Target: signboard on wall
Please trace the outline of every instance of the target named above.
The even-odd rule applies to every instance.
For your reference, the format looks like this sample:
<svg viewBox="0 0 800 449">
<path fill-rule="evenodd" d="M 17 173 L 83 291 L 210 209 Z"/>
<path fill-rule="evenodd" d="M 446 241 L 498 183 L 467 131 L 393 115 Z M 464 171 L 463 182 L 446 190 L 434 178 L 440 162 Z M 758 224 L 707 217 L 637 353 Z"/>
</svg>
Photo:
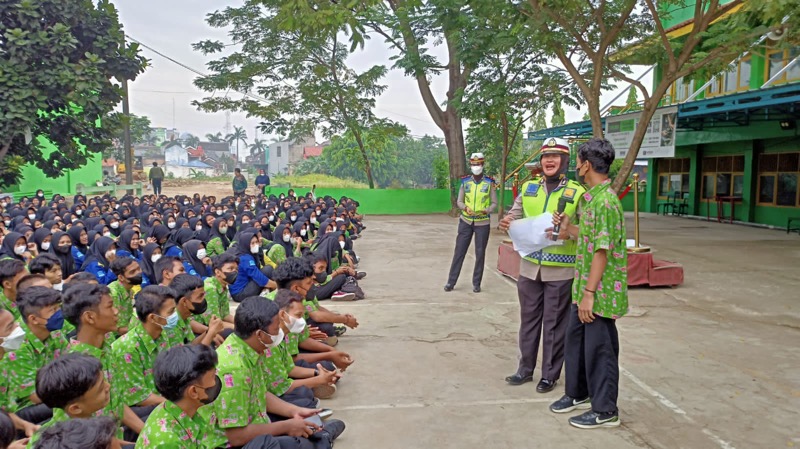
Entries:
<svg viewBox="0 0 800 449">
<path fill-rule="evenodd" d="M 659 108 L 651 120 L 648 127 L 637 158 L 663 158 L 675 157 L 676 128 L 678 113 L 678 107 Z M 641 116 L 641 112 L 606 117 L 605 122 L 606 126 L 605 136 L 612 144 L 616 151 L 616 158 L 624 158 L 629 151 L 635 130 Z"/>
</svg>

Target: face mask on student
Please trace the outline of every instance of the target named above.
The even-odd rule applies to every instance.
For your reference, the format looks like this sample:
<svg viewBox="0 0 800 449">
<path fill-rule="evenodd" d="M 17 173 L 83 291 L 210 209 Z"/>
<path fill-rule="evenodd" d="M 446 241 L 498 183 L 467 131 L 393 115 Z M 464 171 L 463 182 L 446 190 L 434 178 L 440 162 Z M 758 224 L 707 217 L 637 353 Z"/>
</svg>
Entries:
<svg viewBox="0 0 800 449">
<path fill-rule="evenodd" d="M 300 232 L 300 234 L 303 238 L 304 237 L 307 235 L 307 231 L 304 229 L 303 228 Z"/>
<path fill-rule="evenodd" d="M 143 276 L 141 273 L 128 278 L 128 282 L 132 285 L 134 286 L 141 285 L 143 281 Z"/>
<path fill-rule="evenodd" d="M 316 218 L 317 217 L 311 217 L 310 220 L 311 223 L 314 224 L 318 224 L 318 222 Z"/>
<path fill-rule="evenodd" d="M 75 214 L 79 216 L 83 215 L 83 210 L 79 209 L 75 211 Z"/>
<path fill-rule="evenodd" d="M 242 220 L 242 224 L 245 225 L 249 224 L 250 222 L 249 218 L 248 220 Z"/>
<path fill-rule="evenodd" d="M 339 244 L 340 248 L 343 249 L 345 248 L 345 243 L 344 241 L 340 241 Z"/>
<path fill-rule="evenodd" d="M 152 263 L 156 263 L 162 256 L 161 254 L 154 254 L 150 257 Z"/>
<path fill-rule="evenodd" d="M 174 329 L 177 325 L 180 318 L 178 313 L 177 310 L 176 311 L 167 318 L 166 317 L 167 322 L 166 325 L 162 326 L 163 329 L 168 330 Z"/>
<path fill-rule="evenodd" d="M 275 217 L 274 215 L 270 215 L 268 218 L 270 222 L 271 222 L 275 221 Z"/>
<path fill-rule="evenodd" d="M 196 229 L 197 232 L 201 232 L 203 230 L 203 226 L 201 225 L 197 225 L 195 229 Z"/>
<path fill-rule="evenodd" d="M 46 325 L 46 329 L 50 332 L 52 332 L 63 329 L 64 319 L 62 311 L 60 309 L 48 319 Z"/>
<path fill-rule="evenodd" d="M 47 251 L 50 249 L 51 245 L 51 243 L 49 242 L 43 242 L 41 245 L 43 251 Z"/>
<path fill-rule="evenodd" d="M 26 252 L 27 248 L 26 246 L 22 245 L 18 246 L 17 245 L 14 249 L 15 254 L 20 255 L 24 254 Z"/>
<path fill-rule="evenodd" d="M 176 226 L 176 222 L 168 222 L 167 227 L 170 229 L 174 229 Z"/>
<path fill-rule="evenodd" d="M 19 349 L 23 343 L 25 339 L 25 333 L 23 329 L 18 325 L 8 336 L 4 337 L 2 342 L 0 345 L 2 347 L 7 351 L 15 351 Z"/>
<path fill-rule="evenodd" d="M 206 249 L 202 248 L 200 248 L 197 252 L 196 254 L 197 258 L 201 260 L 205 258 L 207 256 L 207 252 Z"/>
<path fill-rule="evenodd" d="M 324 272 L 316 273 L 315 274 L 315 279 L 317 283 L 321 283 L 320 284 L 325 282 L 327 278 L 327 273 L 323 271 Z"/>
<path fill-rule="evenodd" d="M 28 218 L 31 220 L 35 220 L 36 216 L 35 214 L 28 214 Z"/>
<path fill-rule="evenodd" d="M 304 318 L 296 318 L 290 315 L 289 316 L 289 322 L 287 327 L 289 328 L 289 332 L 293 334 L 299 334 L 303 332 L 306 326 L 306 322 Z"/>
<path fill-rule="evenodd" d="M 105 237 L 109 237 L 109 238 L 111 237 L 111 233 L 109 232 L 104 232 L 103 235 Z"/>
<path fill-rule="evenodd" d="M 283 235 L 283 241 L 285 242 L 289 242 L 291 240 L 291 236 L 289 235 Z"/>
<path fill-rule="evenodd" d="M 206 396 L 208 397 L 204 399 L 200 399 L 200 402 L 206 405 L 213 403 L 218 397 L 221 391 L 222 385 L 221 379 L 217 376 L 215 376 L 215 385 L 209 388 L 205 389 Z"/>
<path fill-rule="evenodd" d="M 294 222 L 297 220 L 297 216 L 296 215 L 292 215 L 291 217 L 290 215 L 290 219 L 293 223 Z"/>
<path fill-rule="evenodd" d="M 116 250 L 107 250 L 104 255 L 107 261 L 108 260 L 109 260 L 115 256 L 116 252 Z"/>
<path fill-rule="evenodd" d="M 282 329 L 279 329 L 278 335 L 273 335 L 269 334 L 271 341 L 269 344 L 265 343 L 259 338 L 259 342 L 260 342 L 268 349 L 272 349 L 278 346 L 284 339 L 285 335 Z"/>
<path fill-rule="evenodd" d="M 110 225 L 111 228 L 114 229 L 118 229 L 119 227 L 119 223 L 117 222 L 112 222 Z"/>
<path fill-rule="evenodd" d="M 228 228 L 226 227 L 221 227 L 220 226 L 219 231 L 222 234 L 226 234 L 228 230 Z"/>
<path fill-rule="evenodd" d="M 260 245 L 256 244 L 257 245 L 251 245 L 250 250 L 252 254 L 256 254 L 258 253 L 260 249 Z"/>
<path fill-rule="evenodd" d="M 194 315 L 201 315 L 206 312 L 208 305 L 207 301 L 205 298 L 199 303 L 192 303 L 193 310 L 192 308 L 191 312 Z"/>
<path fill-rule="evenodd" d="M 225 282 L 230 285 L 234 284 L 238 276 L 238 271 L 233 271 L 235 272 L 231 272 L 225 273 Z"/>
<path fill-rule="evenodd" d="M 219 210 L 217 210 L 216 213 L 217 216 L 219 216 L 223 215 L 223 211 Z"/>
</svg>

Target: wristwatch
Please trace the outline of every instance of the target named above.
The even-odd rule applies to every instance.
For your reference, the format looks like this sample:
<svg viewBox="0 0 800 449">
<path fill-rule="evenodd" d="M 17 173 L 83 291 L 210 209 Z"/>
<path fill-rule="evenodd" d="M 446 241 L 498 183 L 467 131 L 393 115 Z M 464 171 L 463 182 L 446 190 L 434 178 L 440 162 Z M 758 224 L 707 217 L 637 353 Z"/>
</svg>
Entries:
<svg viewBox="0 0 800 449">
<path fill-rule="evenodd" d="M 314 374 L 315 378 L 317 376 L 319 376 L 319 370 L 315 368 L 314 370 Z"/>
</svg>

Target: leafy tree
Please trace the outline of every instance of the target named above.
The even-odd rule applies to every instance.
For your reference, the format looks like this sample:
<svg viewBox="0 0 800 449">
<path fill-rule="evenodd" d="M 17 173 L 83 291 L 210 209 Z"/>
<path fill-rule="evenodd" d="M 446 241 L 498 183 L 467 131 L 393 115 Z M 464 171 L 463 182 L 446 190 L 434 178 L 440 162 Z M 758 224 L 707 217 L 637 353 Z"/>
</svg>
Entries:
<svg viewBox="0 0 800 449">
<path fill-rule="evenodd" d="M 628 94 L 626 101 L 626 105 L 625 110 L 627 112 L 631 112 L 641 110 L 641 106 L 638 99 L 637 90 L 634 88 L 630 88 Z"/>
<path fill-rule="evenodd" d="M 563 98 L 557 93 L 553 102 L 552 109 L 552 115 L 551 122 L 554 127 L 566 124 L 565 113 L 562 102 Z"/>
<path fill-rule="evenodd" d="M 220 143 L 225 141 L 221 132 L 218 132 L 214 134 L 209 133 L 205 135 L 206 138 L 208 142 L 216 143 Z"/>
<path fill-rule="evenodd" d="M 256 138 L 253 143 L 249 147 L 251 156 L 261 152 L 267 151 L 268 147 L 265 140 Z"/>
<path fill-rule="evenodd" d="M 234 126 L 234 132 L 226 136 L 225 139 L 230 145 L 236 144 L 236 164 L 240 163 L 239 148 L 239 142 L 241 141 L 243 145 L 247 146 L 247 133 L 244 127 L 240 127 Z"/>
<path fill-rule="evenodd" d="M 695 2 L 691 30 L 676 40 L 669 36 L 661 21 L 674 10 L 686 7 L 684 0 L 647 0 L 604 0 L 587 2 L 546 0 L 528 0 L 522 6 L 529 18 L 528 25 L 539 31 L 539 41 L 561 64 L 580 90 L 588 109 L 594 136 L 601 137 L 604 131 L 601 123 L 600 98 L 610 79 L 628 82 L 637 88 L 643 97 L 642 111 L 623 164 L 611 187 L 619 191 L 632 170 L 650 121 L 669 87 L 679 78 L 691 75 L 709 75 L 720 71 L 730 61 L 740 54 L 766 32 L 780 27 L 781 16 L 796 24 L 800 15 L 795 1 L 746 2 L 741 11 L 720 21 L 743 2 L 730 2 L 723 4 L 718 0 L 699 0 Z M 629 76 L 631 59 L 659 63 L 662 73 L 651 91 L 641 82 Z"/>
<path fill-rule="evenodd" d="M 0 185 L 16 184 L 23 162 L 32 163 L 50 177 L 58 177 L 68 170 L 83 166 L 96 153 L 111 145 L 116 130 L 97 126 L 99 119 L 111 113 L 122 97 L 122 89 L 116 80 L 132 80 L 146 68 L 146 61 L 138 52 L 137 44 L 126 44 L 116 9 L 109 0 L 39 1 L 0 1 L 0 102 L 3 112 L 0 116 Z M 46 139 L 59 149 L 46 156 L 42 153 Z"/>
<path fill-rule="evenodd" d="M 124 126 L 126 119 L 124 114 L 118 112 L 114 112 L 103 118 L 103 127 L 114 131 L 113 141 L 113 145 L 109 147 L 103 152 L 104 157 L 113 157 L 118 160 L 123 160 L 125 156 L 124 149 Z M 150 136 L 150 129 L 151 123 L 148 117 L 130 114 L 130 134 L 132 144 L 143 143 L 147 142 Z"/>
<path fill-rule="evenodd" d="M 188 136 L 182 139 L 183 143 L 186 147 L 191 147 L 196 148 L 200 143 L 200 138 L 191 134 L 188 135 Z"/>
</svg>

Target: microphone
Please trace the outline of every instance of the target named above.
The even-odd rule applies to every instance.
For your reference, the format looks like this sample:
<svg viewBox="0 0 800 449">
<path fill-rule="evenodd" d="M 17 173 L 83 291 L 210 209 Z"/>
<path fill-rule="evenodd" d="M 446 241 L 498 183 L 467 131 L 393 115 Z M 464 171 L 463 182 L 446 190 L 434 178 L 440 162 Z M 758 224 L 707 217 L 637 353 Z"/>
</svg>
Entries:
<svg viewBox="0 0 800 449">
<path fill-rule="evenodd" d="M 568 203 L 573 203 L 573 199 L 569 198 L 564 195 L 562 195 L 559 199 L 556 213 L 560 215 L 564 212 Z M 560 232 L 560 223 L 554 226 L 551 238 L 553 242 L 558 240 L 558 236 Z"/>
</svg>

